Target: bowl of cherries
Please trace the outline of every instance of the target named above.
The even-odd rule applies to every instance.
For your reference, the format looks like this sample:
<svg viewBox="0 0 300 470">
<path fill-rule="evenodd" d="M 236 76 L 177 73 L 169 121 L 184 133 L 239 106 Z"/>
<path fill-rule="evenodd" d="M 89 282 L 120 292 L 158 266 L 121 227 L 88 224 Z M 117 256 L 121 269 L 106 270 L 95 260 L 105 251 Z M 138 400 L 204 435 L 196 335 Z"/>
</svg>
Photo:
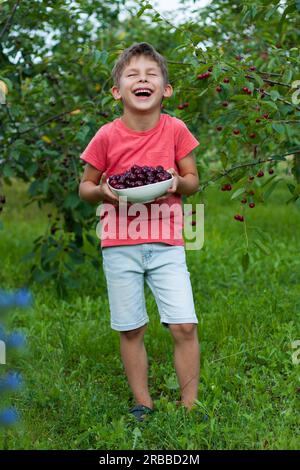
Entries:
<svg viewBox="0 0 300 470">
<path fill-rule="evenodd" d="M 130 169 L 120 174 L 116 174 L 109 177 L 107 182 L 111 191 L 118 196 L 126 196 L 128 201 L 134 203 L 140 203 L 151 202 L 157 198 L 165 194 L 166 192 L 172 185 L 174 177 L 160 165 L 155 167 L 133 165 Z"/>
</svg>

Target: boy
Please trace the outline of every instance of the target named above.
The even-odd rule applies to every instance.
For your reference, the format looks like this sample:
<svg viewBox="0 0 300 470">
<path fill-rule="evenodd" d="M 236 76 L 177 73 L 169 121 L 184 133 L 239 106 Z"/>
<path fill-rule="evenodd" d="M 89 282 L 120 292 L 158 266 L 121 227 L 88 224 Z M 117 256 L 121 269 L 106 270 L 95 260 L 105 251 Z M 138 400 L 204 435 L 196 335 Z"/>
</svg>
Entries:
<svg viewBox="0 0 300 470">
<path fill-rule="evenodd" d="M 152 291 L 157 304 L 162 323 L 169 328 L 174 340 L 174 362 L 181 392 L 181 404 L 190 410 L 197 399 L 200 361 L 200 352 L 197 331 L 197 323 L 190 280 L 187 268 L 182 234 L 176 238 L 173 234 L 163 237 L 160 232 L 158 238 L 148 234 L 139 238 L 123 237 L 117 232 L 110 238 L 101 239 L 104 270 L 107 284 L 112 328 L 120 332 L 120 351 L 125 370 L 136 404 L 130 411 L 139 421 L 153 411 L 153 402 L 148 391 L 148 362 L 143 340 L 148 321 L 144 297 L 144 278 Z M 164 58 L 148 43 L 136 43 L 124 51 L 115 63 L 112 73 L 114 84 L 111 90 L 114 99 L 122 101 L 124 115 L 102 126 L 79 157 L 87 163 L 79 188 L 80 198 L 91 203 L 103 202 L 117 212 L 117 221 L 120 216 L 119 198 L 110 190 L 106 181 L 110 175 L 123 173 L 134 165 L 155 167 L 159 165 L 171 172 L 174 178 L 172 186 L 165 195 L 155 200 L 156 204 L 179 207 L 182 215 L 181 195 L 192 195 L 200 187 L 193 149 L 200 144 L 180 119 L 161 113 L 161 104 L 164 98 L 169 98 L 174 91 L 168 81 L 167 65 Z M 174 232 L 175 219 L 171 217 L 168 222 Z M 147 227 L 152 218 L 148 216 L 145 221 Z M 151 202 L 146 207 L 150 209 Z"/>
</svg>

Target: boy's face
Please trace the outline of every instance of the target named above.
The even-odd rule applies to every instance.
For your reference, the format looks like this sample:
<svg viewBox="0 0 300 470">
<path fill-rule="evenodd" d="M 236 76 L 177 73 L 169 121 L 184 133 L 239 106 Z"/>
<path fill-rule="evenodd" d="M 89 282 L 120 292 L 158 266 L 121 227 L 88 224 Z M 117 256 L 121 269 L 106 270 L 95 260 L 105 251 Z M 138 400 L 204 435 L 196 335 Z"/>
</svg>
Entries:
<svg viewBox="0 0 300 470">
<path fill-rule="evenodd" d="M 173 92 L 173 88 L 170 84 L 164 85 L 162 72 L 158 64 L 153 60 L 145 56 L 142 55 L 133 57 L 128 65 L 123 70 L 120 80 L 120 88 L 113 86 L 111 89 L 112 94 L 116 100 L 122 100 L 124 106 L 133 111 L 143 110 L 148 111 L 154 110 L 160 108 L 162 99 L 163 97 L 167 98 L 171 96 Z M 138 89 L 147 89 L 151 92 L 150 96 L 136 96 L 134 92 Z"/>
</svg>

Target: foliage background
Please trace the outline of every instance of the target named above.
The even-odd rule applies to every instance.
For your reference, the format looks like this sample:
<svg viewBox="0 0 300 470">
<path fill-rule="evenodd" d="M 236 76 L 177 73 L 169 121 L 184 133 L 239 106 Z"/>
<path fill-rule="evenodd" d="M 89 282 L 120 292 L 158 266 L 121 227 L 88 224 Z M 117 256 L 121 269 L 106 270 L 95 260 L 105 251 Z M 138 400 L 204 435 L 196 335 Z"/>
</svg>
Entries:
<svg viewBox="0 0 300 470">
<path fill-rule="evenodd" d="M 9 1 L 0 2 L 0 168 L 2 221 L 0 225 L 2 266 L 0 280 L 4 287 L 16 288 L 29 283 L 36 296 L 35 311 L 10 316 L 12 325 L 22 327 L 29 337 L 31 350 L 26 360 L 20 359 L 19 365 L 27 379 L 27 386 L 18 400 L 24 415 L 24 427 L 9 435 L 4 445 L 14 448 L 293 448 L 299 447 L 297 396 L 299 385 L 298 369 L 291 361 L 291 342 L 299 337 L 299 261 L 299 203 L 300 187 L 299 92 L 299 14 L 299 1 L 215 1 L 197 12 L 198 18 L 177 26 L 165 19 L 148 2 L 104 1 Z M 150 428 L 142 432 L 123 416 L 129 395 L 117 349 L 118 336 L 110 331 L 104 279 L 101 270 L 101 258 L 95 233 L 97 209 L 78 198 L 78 187 L 82 170 L 78 157 L 100 126 L 119 116 L 123 110 L 110 94 L 112 65 L 121 51 L 134 42 L 148 41 L 167 58 L 174 95 L 164 103 L 163 112 L 182 118 L 201 143 L 196 152 L 201 185 L 200 191 L 187 202 L 204 202 L 206 211 L 205 246 L 197 256 L 190 252 L 188 260 L 198 309 L 201 315 L 203 401 L 199 405 L 199 415 L 187 417 L 169 402 L 178 392 L 172 369 L 170 341 L 160 329 L 153 300 L 147 300 L 153 323 L 149 330 L 150 375 L 159 413 Z M 223 184 L 232 184 L 232 193 L 220 193 Z M 239 202 L 243 197 L 257 205 L 254 209 Z M 126 20 L 120 22 L 119 13 L 125 9 L 130 13 Z M 238 223 L 233 217 L 237 212 L 244 215 L 244 223 Z M 203 422 L 202 412 L 209 415 L 209 422 Z M 193 2 L 182 1 L 183 5 L 193 8 Z M 256 177 L 258 170 L 264 171 L 265 177 Z M 251 94 L 242 91 L 247 86 Z"/>
</svg>

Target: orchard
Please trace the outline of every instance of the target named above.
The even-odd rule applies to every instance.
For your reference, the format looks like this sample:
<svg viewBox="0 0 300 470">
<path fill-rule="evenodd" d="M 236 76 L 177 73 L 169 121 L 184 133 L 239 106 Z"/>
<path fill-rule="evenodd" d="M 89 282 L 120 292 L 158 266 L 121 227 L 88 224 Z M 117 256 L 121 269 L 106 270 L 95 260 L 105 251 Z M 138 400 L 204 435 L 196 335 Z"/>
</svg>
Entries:
<svg viewBox="0 0 300 470">
<path fill-rule="evenodd" d="M 28 367 L 33 382 L 39 380 L 47 384 L 47 391 L 33 389 L 23 403 L 24 410 L 33 399 L 39 420 L 47 426 L 47 414 L 57 406 L 65 410 L 67 418 L 64 423 L 58 412 L 45 433 L 49 439 L 39 437 L 39 428 L 35 431 L 35 416 L 31 416 L 32 424 L 30 435 L 38 448 L 50 448 L 62 434 L 62 447 L 91 448 L 131 448 L 158 448 L 165 439 L 159 425 L 150 429 L 153 442 L 135 430 L 124 437 L 122 425 L 111 416 L 110 406 L 79 385 L 91 379 L 83 372 L 91 351 L 98 351 L 94 332 L 99 326 L 94 318 L 85 321 L 91 308 L 107 312 L 106 298 L 102 297 L 105 285 L 101 276 L 102 260 L 96 230 L 98 219 L 95 207 L 79 199 L 78 190 L 83 171 L 80 155 L 101 126 L 122 115 L 122 106 L 111 95 L 111 69 L 121 52 L 135 42 L 145 41 L 153 45 L 167 60 L 173 95 L 162 103 L 161 112 L 182 119 L 200 143 L 195 152 L 200 181 L 199 192 L 182 200 L 192 205 L 188 223 L 197 230 L 195 205 L 203 203 L 208 224 L 204 249 L 189 255 L 199 306 L 215 304 L 210 313 L 210 329 L 218 333 L 206 338 L 212 361 L 203 364 L 204 386 L 213 396 L 201 409 L 211 420 L 205 439 L 199 438 L 203 424 L 195 421 L 188 436 L 168 437 L 168 448 L 191 448 L 238 447 L 279 448 L 287 444 L 296 449 L 296 436 L 289 438 L 295 426 L 293 412 L 295 404 L 290 400 L 287 414 L 282 402 L 297 393 L 295 371 L 282 351 L 295 336 L 295 312 L 300 306 L 295 293 L 299 283 L 296 261 L 300 203 L 300 5 L 299 1 L 257 0 L 241 2 L 217 0 L 197 9 L 190 0 L 180 1 L 188 19 L 175 22 L 176 14 L 166 16 L 151 1 L 103 0 L 58 1 L 0 0 L 0 236 L 7 244 L 1 248 L 3 268 L 2 283 L 11 278 L 6 287 L 19 288 L 15 283 L 28 284 L 48 300 L 42 300 L 37 322 L 28 333 L 42 341 L 34 346 L 42 362 L 44 356 L 43 339 L 50 335 L 49 355 L 53 355 L 51 364 L 42 363 L 50 378 L 39 376 Z M 259 412 L 247 413 L 256 383 L 258 395 L 268 392 L 279 411 L 274 411 L 277 433 L 272 441 L 273 420 L 264 420 Z M 237 429 L 247 429 L 252 436 L 241 443 L 233 423 L 228 438 L 221 400 L 228 400 L 227 419 L 233 419 L 239 406 L 244 414 Z M 171 374 L 158 366 L 162 394 L 176 391 Z M 105 437 L 97 420 L 91 425 L 92 406 L 102 402 L 98 417 L 110 431 Z M 99 361 L 98 368 L 119 367 L 107 344 L 103 341 L 109 363 Z M 283 238 L 274 249 L 271 237 L 286 229 L 292 239 Z M 254 329 L 244 303 L 253 295 Z M 61 303 L 61 315 L 52 304 L 52 285 Z M 255 398 L 255 409 L 269 409 L 270 402 Z M 280 437 L 281 421 L 285 416 L 288 421 L 286 434 Z M 219 421 L 225 435 L 216 437 L 215 420 Z M 101 289 L 100 300 L 94 303 L 92 287 Z M 83 287 L 89 292 L 83 301 L 75 296 Z M 231 381 L 245 394 L 236 396 L 230 387 Z M 109 390 L 120 386 L 117 370 Z M 65 437 L 65 422 L 77 431 Z M 290 384 L 283 399 L 279 393 L 289 379 Z M 184 419 L 173 421 L 169 423 L 177 431 Z M 282 377 L 272 379 L 273 368 L 282 371 Z M 81 417 L 77 415 L 78 403 L 85 402 Z M 167 414 L 171 411 L 162 398 L 161 409 Z M 73 395 L 65 385 L 64 379 L 72 381 Z M 20 447 L 32 445 L 21 435 Z M 262 378 L 258 370 L 247 362 L 262 365 Z M 270 330 L 277 347 L 268 344 Z M 74 309 L 86 317 L 75 320 Z M 257 352 L 267 343 L 268 354 Z M 224 369 L 220 357 L 230 358 Z M 270 377 L 264 382 L 267 367 L 271 367 Z M 238 376 L 239 359 L 245 368 Z M 262 426 L 256 442 L 257 422 Z M 231 309 L 227 317 L 222 315 L 227 307 Z M 99 387 L 107 387 L 102 376 Z M 54 384 L 54 376 L 59 378 L 60 384 Z M 220 377 L 227 381 L 224 390 Z M 266 294 L 259 304 L 260 292 Z M 242 345 L 234 341 L 242 337 Z"/>
</svg>

